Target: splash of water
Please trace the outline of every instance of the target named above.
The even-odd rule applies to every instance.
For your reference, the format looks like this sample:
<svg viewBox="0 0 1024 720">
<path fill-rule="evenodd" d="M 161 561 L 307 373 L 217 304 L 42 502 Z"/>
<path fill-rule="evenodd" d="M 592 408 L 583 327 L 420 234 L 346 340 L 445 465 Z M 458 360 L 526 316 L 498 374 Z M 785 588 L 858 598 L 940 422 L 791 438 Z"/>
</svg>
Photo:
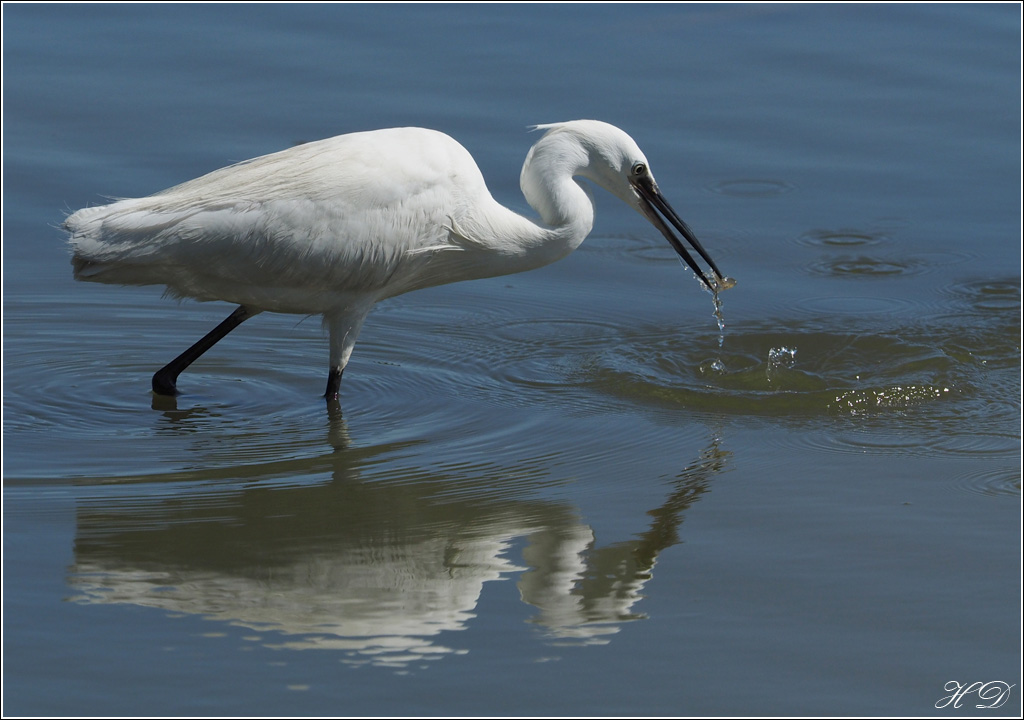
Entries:
<svg viewBox="0 0 1024 720">
<path fill-rule="evenodd" d="M 791 366 L 795 359 L 797 348 L 778 347 L 780 348 L 770 348 L 768 355 L 768 363 L 770 368 L 776 368 L 784 366 Z"/>
<path fill-rule="evenodd" d="M 712 294 L 714 309 L 713 316 L 717 323 L 719 330 L 718 346 L 719 352 L 719 356 L 709 364 L 710 369 L 716 372 L 725 372 L 725 367 L 720 355 L 723 349 L 724 343 L 725 324 L 720 293 L 735 286 L 737 281 L 730 277 L 719 277 L 713 281 L 712 285 L 709 289 Z"/>
<path fill-rule="evenodd" d="M 779 369 L 791 367 L 795 361 L 795 356 L 797 351 L 797 347 L 789 348 L 784 346 L 777 348 L 771 348 L 768 353 L 768 360 L 766 370 L 767 379 L 770 383 Z"/>
</svg>

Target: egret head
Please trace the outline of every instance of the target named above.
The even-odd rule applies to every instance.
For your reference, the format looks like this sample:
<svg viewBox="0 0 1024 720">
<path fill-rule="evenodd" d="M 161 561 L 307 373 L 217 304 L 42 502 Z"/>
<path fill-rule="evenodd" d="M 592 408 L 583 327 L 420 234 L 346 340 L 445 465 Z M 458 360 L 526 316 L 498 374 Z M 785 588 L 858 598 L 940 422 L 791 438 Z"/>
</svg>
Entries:
<svg viewBox="0 0 1024 720">
<path fill-rule="evenodd" d="M 535 148 L 548 139 L 546 150 L 562 156 L 566 163 L 575 166 L 575 174 L 586 178 L 618 197 L 648 219 L 665 237 L 680 257 L 709 289 L 715 288 L 723 276 L 689 227 L 678 215 L 663 196 L 652 174 L 646 157 L 631 137 L 615 126 L 596 120 L 580 120 L 561 123 L 535 126 L 548 131 Z M 708 264 L 716 277 L 709 277 L 696 263 L 681 239 L 673 231 L 673 227 Z"/>
</svg>

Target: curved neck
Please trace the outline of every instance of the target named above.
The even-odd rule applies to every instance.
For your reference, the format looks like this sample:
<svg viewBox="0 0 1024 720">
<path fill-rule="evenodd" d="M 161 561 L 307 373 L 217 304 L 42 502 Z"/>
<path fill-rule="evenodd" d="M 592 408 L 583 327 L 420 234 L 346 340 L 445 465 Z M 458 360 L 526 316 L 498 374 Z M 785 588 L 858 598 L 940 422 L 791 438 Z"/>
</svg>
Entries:
<svg viewBox="0 0 1024 720">
<path fill-rule="evenodd" d="M 526 200 L 540 215 L 547 232 L 545 242 L 560 241 L 567 246 L 566 253 L 570 252 L 580 245 L 592 229 L 595 211 L 590 189 L 573 177 L 589 163 L 589 158 L 584 154 L 553 152 L 542 143 L 538 143 L 528 153 L 520 175 L 520 186 Z"/>
<path fill-rule="evenodd" d="M 587 158 L 571 158 L 560 153 L 547 151 L 539 142 L 528 154 L 521 173 L 520 184 L 526 200 L 541 216 L 541 222 L 523 216 L 503 206 L 487 193 L 477 200 L 471 211 L 459 216 L 448 232 L 457 238 L 453 244 L 462 252 L 444 252 L 433 255 L 429 264 L 418 270 L 416 276 L 401 288 L 400 292 L 459 279 L 483 278 L 520 272 L 542 267 L 565 257 L 581 244 L 593 227 L 594 206 L 589 189 L 572 177 L 586 166 Z"/>
</svg>

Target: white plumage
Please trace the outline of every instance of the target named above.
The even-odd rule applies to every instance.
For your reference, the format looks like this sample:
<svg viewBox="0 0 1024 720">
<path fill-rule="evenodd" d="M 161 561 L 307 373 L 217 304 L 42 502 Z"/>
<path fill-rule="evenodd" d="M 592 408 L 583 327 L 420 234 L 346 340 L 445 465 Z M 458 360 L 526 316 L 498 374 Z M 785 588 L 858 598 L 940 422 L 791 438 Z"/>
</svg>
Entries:
<svg viewBox="0 0 1024 720">
<path fill-rule="evenodd" d="M 154 376 L 153 391 L 174 395 L 177 375 L 238 324 L 260 311 L 322 315 L 330 336 L 330 369 L 327 397 L 334 398 L 363 321 L 376 302 L 412 290 L 457 281 L 526 271 L 560 259 L 578 247 L 593 227 L 594 209 L 587 188 L 574 178 L 587 178 L 630 204 L 656 225 L 705 283 L 714 288 L 723 278 L 693 235 L 660 194 L 642 152 L 626 133 L 606 123 L 585 120 L 538 126 L 547 131 L 529 151 L 520 176 L 523 195 L 542 217 L 540 222 L 516 214 L 494 201 L 472 156 L 457 142 L 441 132 L 419 128 L 400 128 L 340 135 L 232 165 L 150 196 L 80 210 L 67 218 L 76 279 L 130 285 L 160 284 L 177 297 L 227 301 L 240 305 L 230 318 Z M 706 277 L 655 210 L 661 213 L 710 264 L 717 278 Z"/>
</svg>

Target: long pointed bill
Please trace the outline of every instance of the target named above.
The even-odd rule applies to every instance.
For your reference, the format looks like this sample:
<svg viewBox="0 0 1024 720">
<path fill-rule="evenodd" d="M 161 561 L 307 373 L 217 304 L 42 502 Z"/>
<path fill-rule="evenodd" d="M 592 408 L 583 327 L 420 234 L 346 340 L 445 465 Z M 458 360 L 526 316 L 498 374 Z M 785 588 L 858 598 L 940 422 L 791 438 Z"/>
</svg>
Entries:
<svg viewBox="0 0 1024 720">
<path fill-rule="evenodd" d="M 631 178 L 631 182 L 640 199 L 640 208 L 652 224 L 659 229 L 685 263 L 695 272 L 698 277 L 710 290 L 714 289 L 724 277 L 689 227 L 675 212 L 661 193 L 653 178 L 648 172 L 637 178 Z M 708 264 L 716 276 L 717 280 L 708 276 L 697 264 L 685 246 L 666 223 L 662 216 L 673 226 Z"/>
</svg>

